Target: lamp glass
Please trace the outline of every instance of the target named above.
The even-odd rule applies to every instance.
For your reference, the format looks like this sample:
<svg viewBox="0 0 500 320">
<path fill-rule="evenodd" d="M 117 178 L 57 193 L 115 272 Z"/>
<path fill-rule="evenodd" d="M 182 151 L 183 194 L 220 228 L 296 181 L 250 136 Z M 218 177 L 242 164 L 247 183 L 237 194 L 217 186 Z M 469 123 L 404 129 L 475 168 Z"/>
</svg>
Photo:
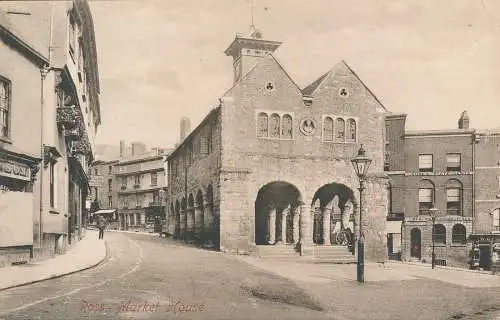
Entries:
<svg viewBox="0 0 500 320">
<path fill-rule="evenodd" d="M 367 173 L 372 160 L 365 156 L 365 149 L 364 151 L 362 144 L 361 146 L 356 157 L 354 157 L 351 161 L 352 163 L 357 176 L 360 178 L 364 178 L 365 177 Z"/>
</svg>

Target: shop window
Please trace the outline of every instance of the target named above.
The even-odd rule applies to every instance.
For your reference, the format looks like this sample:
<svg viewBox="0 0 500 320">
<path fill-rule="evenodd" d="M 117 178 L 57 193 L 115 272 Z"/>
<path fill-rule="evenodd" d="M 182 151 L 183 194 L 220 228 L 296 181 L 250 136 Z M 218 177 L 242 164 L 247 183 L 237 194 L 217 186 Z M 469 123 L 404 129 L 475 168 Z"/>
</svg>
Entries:
<svg viewBox="0 0 500 320">
<path fill-rule="evenodd" d="M 460 224 L 455 224 L 452 229 L 452 243 L 455 244 L 466 244 L 466 229 L 464 225 Z"/>
<path fill-rule="evenodd" d="M 356 123 L 354 119 L 348 119 L 347 124 L 347 142 L 356 142 L 357 130 L 357 128 Z"/>
<path fill-rule="evenodd" d="M 272 138 L 279 138 L 280 136 L 280 115 L 273 113 L 270 118 L 269 128 L 270 134 L 269 136 Z"/>
<path fill-rule="evenodd" d="M 451 154 L 447 154 L 447 171 L 461 171 L 461 154 L 455 153 Z"/>
<path fill-rule="evenodd" d="M 434 225 L 433 239 L 434 243 L 439 244 L 446 244 L 446 229 L 444 225 L 440 224 L 435 224 L 437 225 Z"/>
<path fill-rule="evenodd" d="M 324 118 L 323 125 L 323 140 L 328 142 L 334 140 L 334 122 L 332 118 L 327 116 L 327 117 Z"/>
<path fill-rule="evenodd" d="M 433 155 L 431 154 L 420 154 L 419 157 L 418 162 L 419 160 L 419 171 L 422 172 L 432 172 L 433 170 Z"/>
<path fill-rule="evenodd" d="M 335 128 L 336 126 L 336 142 L 345 142 L 345 121 L 341 118 L 337 118 Z"/>
<path fill-rule="evenodd" d="M 8 138 L 10 135 L 10 119 L 11 87 L 10 81 L 9 81 L 4 78 L 0 77 L 0 137 Z"/>
<path fill-rule="evenodd" d="M 281 137 L 285 139 L 291 139 L 292 137 L 293 127 L 292 123 L 292 118 L 290 115 L 286 114 L 283 116 L 282 133 Z"/>
<path fill-rule="evenodd" d="M 268 115 L 265 113 L 261 112 L 258 116 L 257 135 L 259 137 L 268 137 L 268 120 L 269 122 Z"/>
</svg>

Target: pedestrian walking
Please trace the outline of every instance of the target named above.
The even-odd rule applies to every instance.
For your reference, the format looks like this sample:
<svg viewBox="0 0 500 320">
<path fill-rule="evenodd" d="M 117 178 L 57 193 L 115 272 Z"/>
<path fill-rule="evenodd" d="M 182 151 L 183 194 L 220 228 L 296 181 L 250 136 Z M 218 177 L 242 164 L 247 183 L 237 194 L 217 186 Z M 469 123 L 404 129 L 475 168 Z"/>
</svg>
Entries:
<svg viewBox="0 0 500 320">
<path fill-rule="evenodd" d="M 99 239 L 103 239 L 104 231 L 104 230 L 106 226 L 106 220 L 103 216 L 99 216 L 97 222 L 97 226 L 99 230 Z"/>
</svg>

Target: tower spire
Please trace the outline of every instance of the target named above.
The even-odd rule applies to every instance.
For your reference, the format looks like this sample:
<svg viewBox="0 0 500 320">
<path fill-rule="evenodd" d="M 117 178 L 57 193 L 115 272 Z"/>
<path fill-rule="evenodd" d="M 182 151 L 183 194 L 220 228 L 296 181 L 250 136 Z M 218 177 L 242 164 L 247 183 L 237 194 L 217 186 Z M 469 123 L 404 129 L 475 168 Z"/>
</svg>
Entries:
<svg viewBox="0 0 500 320">
<path fill-rule="evenodd" d="M 252 0 L 252 8 L 251 23 L 251 27 L 250 25 L 251 32 L 254 32 L 256 28 L 255 27 L 255 20 L 256 4 L 256 0 Z"/>
</svg>

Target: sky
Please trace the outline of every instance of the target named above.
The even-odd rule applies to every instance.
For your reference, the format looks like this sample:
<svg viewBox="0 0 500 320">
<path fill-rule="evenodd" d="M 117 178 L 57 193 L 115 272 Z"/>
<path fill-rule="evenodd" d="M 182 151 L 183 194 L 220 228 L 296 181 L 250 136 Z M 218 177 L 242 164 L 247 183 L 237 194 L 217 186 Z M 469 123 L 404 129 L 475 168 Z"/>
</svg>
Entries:
<svg viewBox="0 0 500 320">
<path fill-rule="evenodd" d="M 303 88 L 344 59 L 391 112 L 407 113 L 407 129 L 416 130 L 456 128 L 460 112 L 467 110 L 472 128 L 500 128 L 500 1 L 493 0 L 256 0 L 255 23 L 265 39 L 284 42 L 274 54 L 298 85 Z M 234 39 L 236 32 L 248 33 L 252 17 L 252 0 L 92 0 L 90 4 L 94 19 L 100 77 L 102 122 L 95 143 L 118 145 L 119 140 L 141 141 L 151 146 L 170 147 L 179 140 L 179 121 L 182 116 L 190 117 L 194 129 L 232 83 L 232 58 L 224 55 L 224 51 Z"/>
</svg>

